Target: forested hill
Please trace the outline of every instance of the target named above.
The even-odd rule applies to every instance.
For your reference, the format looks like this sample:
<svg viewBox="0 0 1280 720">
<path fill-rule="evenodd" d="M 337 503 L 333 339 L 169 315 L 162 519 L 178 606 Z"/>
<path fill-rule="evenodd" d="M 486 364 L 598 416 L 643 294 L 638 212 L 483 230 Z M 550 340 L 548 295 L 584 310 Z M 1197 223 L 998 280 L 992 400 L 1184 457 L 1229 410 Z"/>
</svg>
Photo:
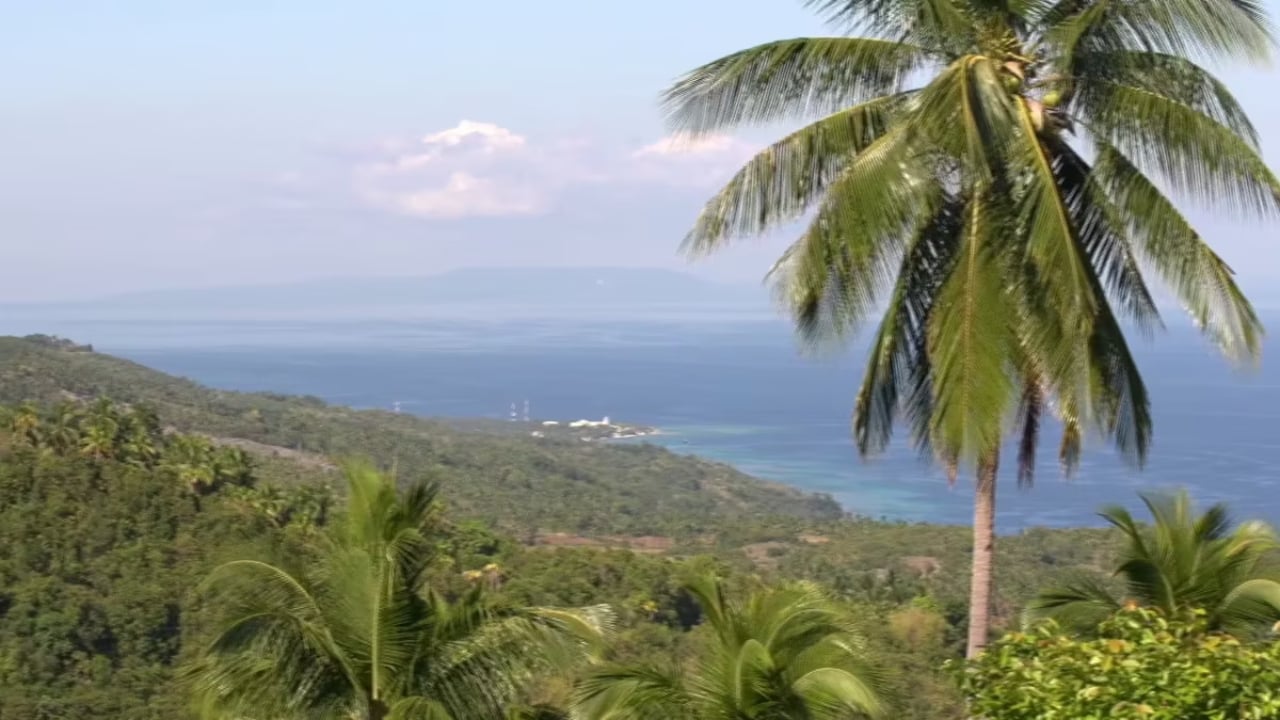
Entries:
<svg viewBox="0 0 1280 720">
<path fill-rule="evenodd" d="M 324 471 L 326 458 L 361 456 L 395 468 L 403 476 L 427 473 L 440 480 L 454 516 L 477 518 L 526 536 L 541 532 L 691 537 L 728 518 L 767 515 L 790 516 L 818 520 L 839 517 L 842 512 L 832 499 L 761 481 L 722 465 L 684 456 L 648 445 L 620 445 L 462 431 L 443 422 L 378 411 L 361 411 L 330 405 L 316 398 L 218 391 L 56 338 L 0 338 L 0 403 L 36 402 L 40 404 L 103 397 L 154 408 L 164 423 L 180 431 L 206 434 L 219 439 L 249 441 L 241 445 L 268 458 L 265 470 L 276 477 L 312 480 Z"/>
</svg>

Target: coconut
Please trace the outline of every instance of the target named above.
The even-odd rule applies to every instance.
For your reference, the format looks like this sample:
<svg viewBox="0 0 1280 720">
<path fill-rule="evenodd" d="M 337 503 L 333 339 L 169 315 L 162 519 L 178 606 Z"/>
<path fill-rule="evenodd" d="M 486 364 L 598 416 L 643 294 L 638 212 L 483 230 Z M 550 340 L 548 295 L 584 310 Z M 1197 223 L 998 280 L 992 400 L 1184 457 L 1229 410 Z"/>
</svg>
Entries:
<svg viewBox="0 0 1280 720">
<path fill-rule="evenodd" d="M 1043 104 L 1040 102 L 1029 98 L 1026 102 L 1032 124 L 1037 132 L 1044 130 L 1046 117 Z"/>
</svg>

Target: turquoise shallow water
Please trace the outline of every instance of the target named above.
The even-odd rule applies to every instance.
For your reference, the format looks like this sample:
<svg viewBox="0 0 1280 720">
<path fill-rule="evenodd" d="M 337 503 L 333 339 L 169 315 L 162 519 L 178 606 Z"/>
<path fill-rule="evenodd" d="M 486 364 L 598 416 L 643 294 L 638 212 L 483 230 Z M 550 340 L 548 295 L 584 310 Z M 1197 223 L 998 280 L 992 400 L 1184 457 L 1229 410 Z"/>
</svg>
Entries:
<svg viewBox="0 0 1280 720">
<path fill-rule="evenodd" d="M 852 511 L 874 517 L 964 523 L 970 519 L 968 479 L 949 490 L 942 474 L 899 443 L 875 460 L 860 460 L 850 442 L 848 420 L 861 369 L 861 351 L 818 360 L 798 356 L 786 327 L 777 322 L 713 322 L 701 318 L 698 322 L 438 321 L 335 321 L 252 323 L 97 322 L 38 328 L 97 343 L 99 348 L 221 388 L 312 394 L 343 405 L 388 408 L 398 400 L 405 410 L 425 415 L 505 417 L 511 403 L 528 399 L 538 419 L 613 418 L 662 427 L 664 433 L 648 441 L 733 464 L 754 475 L 833 495 Z M 1172 329 L 1153 344 L 1135 343 L 1155 404 L 1156 440 L 1148 466 L 1139 473 L 1097 442 L 1088 446 L 1077 478 L 1063 482 L 1057 469 L 1054 430 L 1046 427 L 1035 489 L 1018 492 L 1007 472 L 998 503 L 998 524 L 1007 531 L 1029 526 L 1094 524 L 1097 507 L 1108 502 L 1134 503 L 1139 488 L 1186 486 L 1201 500 L 1227 500 L 1238 513 L 1280 522 L 1280 373 L 1272 364 L 1250 374 L 1235 373 L 1188 330 Z"/>
</svg>

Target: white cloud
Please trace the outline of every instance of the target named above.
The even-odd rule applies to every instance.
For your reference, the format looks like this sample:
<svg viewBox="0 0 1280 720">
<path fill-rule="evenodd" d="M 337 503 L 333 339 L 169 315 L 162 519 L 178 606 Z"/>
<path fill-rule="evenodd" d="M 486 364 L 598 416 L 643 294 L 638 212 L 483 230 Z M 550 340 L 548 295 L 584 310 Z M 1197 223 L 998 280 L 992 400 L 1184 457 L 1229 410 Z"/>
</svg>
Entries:
<svg viewBox="0 0 1280 720">
<path fill-rule="evenodd" d="M 526 138 L 504 127 L 491 123 L 464 120 L 454 127 L 426 134 L 418 142 L 406 147 L 399 143 L 384 142 L 382 157 L 357 167 L 354 182 L 358 197 L 371 206 L 410 216 L 441 219 L 530 214 L 545 211 L 549 197 L 510 169 L 530 164 Z"/>
<path fill-rule="evenodd" d="M 487 152 L 520 148 L 525 145 L 525 138 L 495 124 L 463 120 L 456 127 L 426 135 L 421 142 L 428 146 L 433 145 L 456 146 L 473 139 L 478 141 L 481 148 Z"/>
<path fill-rule="evenodd" d="M 662 138 L 635 151 L 632 156 L 637 158 L 652 157 L 691 156 L 705 156 L 731 153 L 738 148 L 738 142 L 731 136 L 721 134 L 697 135 L 677 133 Z"/>
<path fill-rule="evenodd" d="M 604 143 L 590 136 L 532 139 L 495 123 L 464 120 L 454 127 L 428 132 L 412 142 L 382 140 L 354 170 L 353 185 L 358 199 L 369 206 L 402 215 L 429 219 L 452 220 L 473 217 L 524 216 L 549 212 L 559 205 L 573 203 L 573 189 L 588 186 L 610 189 L 631 197 L 643 192 L 645 187 L 709 191 L 726 179 L 753 152 L 753 146 L 727 135 L 671 135 L 640 147 Z"/>
</svg>

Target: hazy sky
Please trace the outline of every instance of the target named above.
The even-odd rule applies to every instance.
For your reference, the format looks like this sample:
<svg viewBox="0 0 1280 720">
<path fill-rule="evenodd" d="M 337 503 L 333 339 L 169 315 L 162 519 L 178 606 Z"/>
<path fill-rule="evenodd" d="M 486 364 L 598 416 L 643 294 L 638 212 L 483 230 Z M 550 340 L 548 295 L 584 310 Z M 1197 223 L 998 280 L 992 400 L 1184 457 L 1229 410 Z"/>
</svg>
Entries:
<svg viewBox="0 0 1280 720">
<path fill-rule="evenodd" d="M 0 302 L 80 297 L 131 289 L 234 284 L 340 275 L 427 274 L 467 265 L 633 265 L 682 267 L 675 248 L 702 201 L 765 136 L 719 138 L 693 147 L 664 141 L 655 95 L 680 72 L 736 49 L 770 39 L 825 32 L 798 0 L 652 0 L 642 3 L 571 0 L 448 2 L 441 0 L 197 0 L 0 1 Z M 1252 290 L 1280 284 L 1277 228 L 1195 216 Z M 1262 130 L 1269 162 L 1280 166 L 1280 71 L 1223 71 Z M 693 267 L 701 274 L 735 280 L 756 280 L 784 243 L 778 238 L 745 246 Z"/>
</svg>

